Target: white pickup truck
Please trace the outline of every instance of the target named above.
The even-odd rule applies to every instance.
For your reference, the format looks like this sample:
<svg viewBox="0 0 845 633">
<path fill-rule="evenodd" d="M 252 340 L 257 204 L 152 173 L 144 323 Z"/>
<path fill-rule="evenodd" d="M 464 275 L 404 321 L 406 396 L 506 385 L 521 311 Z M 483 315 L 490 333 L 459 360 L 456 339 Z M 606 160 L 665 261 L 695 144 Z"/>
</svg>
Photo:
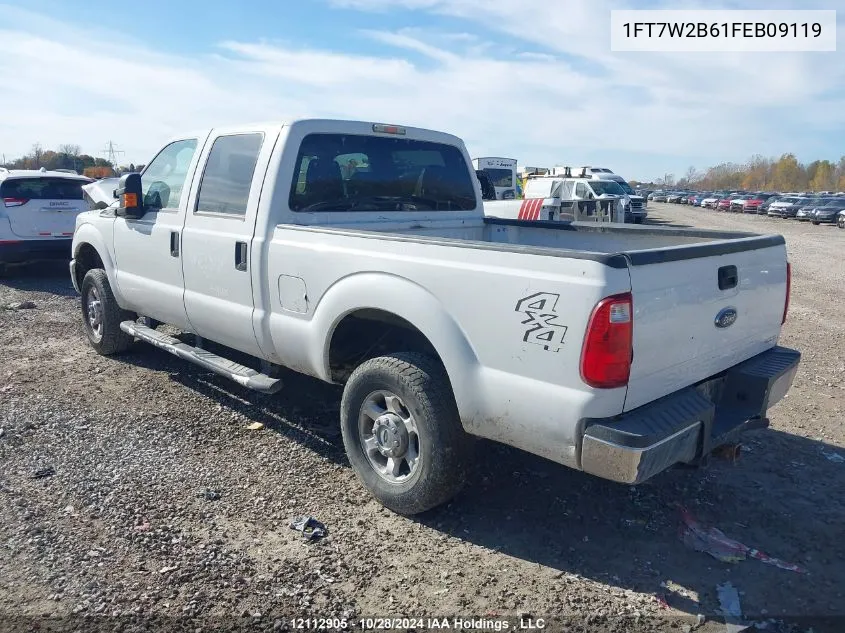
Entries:
<svg viewBox="0 0 845 633">
<path fill-rule="evenodd" d="M 678 463 L 695 463 L 746 429 L 767 425 L 766 413 L 790 388 L 801 354 L 777 345 L 789 298 L 789 271 L 783 237 L 622 225 L 485 219 L 480 189 L 463 142 L 455 136 L 421 129 L 351 121 L 305 120 L 290 123 L 214 129 L 173 139 L 139 174 L 124 176 L 113 200 L 77 217 L 70 273 L 81 300 L 84 327 L 93 349 L 104 355 L 125 352 L 137 338 L 252 389 L 271 394 L 281 388 L 280 366 L 344 386 L 340 424 L 349 461 L 365 486 L 387 507 L 404 514 L 418 513 L 451 499 L 461 487 L 475 436 L 495 440 L 610 480 L 636 484 Z"/>
</svg>

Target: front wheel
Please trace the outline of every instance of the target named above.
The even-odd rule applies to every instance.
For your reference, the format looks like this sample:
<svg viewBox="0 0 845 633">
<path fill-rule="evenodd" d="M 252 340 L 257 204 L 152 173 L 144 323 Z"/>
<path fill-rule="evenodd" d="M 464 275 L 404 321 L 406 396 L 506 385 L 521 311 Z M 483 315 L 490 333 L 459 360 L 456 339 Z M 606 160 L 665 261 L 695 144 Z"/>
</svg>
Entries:
<svg viewBox="0 0 845 633">
<path fill-rule="evenodd" d="M 840 217 L 838 220 L 837 225 L 838 223 L 838 228 L 843 229 L 845 229 L 845 217 Z"/>
<path fill-rule="evenodd" d="M 372 359 L 361 364 L 352 374 L 345 387 L 341 404 L 341 430 L 346 453 L 356 474 L 374 497 L 387 508 L 404 515 L 418 514 L 447 502 L 459 492 L 464 483 L 471 442 L 462 427 L 454 397 L 446 372 L 440 362 L 423 354 L 402 352 Z"/>
<path fill-rule="evenodd" d="M 136 315 L 119 307 L 113 294 L 105 271 L 101 269 L 92 269 L 85 274 L 81 288 L 81 304 L 84 327 L 88 339 L 92 347 L 101 355 L 112 355 L 126 351 L 132 345 L 133 337 L 120 329 L 120 322 L 127 320 L 134 320 Z"/>
<path fill-rule="evenodd" d="M 817 221 L 812 221 L 812 223 L 814 226 L 818 226 L 820 223 Z"/>
</svg>

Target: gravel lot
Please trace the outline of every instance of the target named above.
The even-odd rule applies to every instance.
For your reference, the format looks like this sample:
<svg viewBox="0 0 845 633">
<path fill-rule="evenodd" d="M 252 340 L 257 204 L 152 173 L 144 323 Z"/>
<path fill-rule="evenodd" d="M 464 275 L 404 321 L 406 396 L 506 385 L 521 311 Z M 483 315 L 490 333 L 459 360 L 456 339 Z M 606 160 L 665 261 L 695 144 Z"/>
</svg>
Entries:
<svg viewBox="0 0 845 633">
<path fill-rule="evenodd" d="M 151 624 L 195 630 L 207 626 L 261 630 L 287 628 L 290 617 L 441 616 L 507 617 L 513 629 L 519 617 L 561 617 L 552 630 L 615 631 L 680 631 L 705 613 L 704 633 L 726 630 L 712 619 L 718 612 L 717 586 L 729 580 L 738 590 L 745 615 L 769 619 L 768 631 L 845 631 L 845 441 L 842 425 L 845 400 L 845 285 L 842 274 L 845 230 L 654 203 L 652 222 L 785 234 L 793 267 L 792 305 L 781 343 L 803 351 L 801 370 L 790 395 L 771 412 L 772 428 L 747 434 L 747 452 L 736 464 L 718 460 L 701 470 L 673 470 L 636 489 L 609 483 L 507 448 L 484 443 L 471 483 L 454 503 L 413 520 L 391 514 L 369 498 L 347 465 L 337 427 L 340 390 L 293 374 L 278 397 L 255 395 L 142 343 L 124 357 L 99 358 L 84 342 L 77 299 L 64 266 L 22 268 L 0 283 L 0 305 L 31 300 L 36 308 L 0 311 L 0 631 L 11 626 L 8 616 L 64 616 L 59 624 L 82 627 Z M 741 542 L 806 568 L 806 575 L 752 560 L 728 564 L 687 548 L 679 538 L 679 505 Z M 327 525 L 329 537 L 310 544 L 287 524 L 301 514 L 312 515 Z M 802 616 L 839 616 L 840 620 L 805 620 L 794 630 L 783 623 Z M 263 422 L 264 430 L 248 430 L 252 422 Z"/>
</svg>

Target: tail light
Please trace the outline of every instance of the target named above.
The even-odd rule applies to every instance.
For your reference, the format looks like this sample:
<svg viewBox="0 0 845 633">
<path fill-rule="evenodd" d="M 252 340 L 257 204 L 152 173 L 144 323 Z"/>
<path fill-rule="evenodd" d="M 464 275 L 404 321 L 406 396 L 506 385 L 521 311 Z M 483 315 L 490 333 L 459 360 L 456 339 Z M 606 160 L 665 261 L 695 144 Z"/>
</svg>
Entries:
<svg viewBox="0 0 845 633">
<path fill-rule="evenodd" d="M 21 206 L 25 204 L 29 201 L 28 199 L 8 197 L 3 197 L 4 207 L 14 207 Z"/>
<path fill-rule="evenodd" d="M 784 308 L 782 320 L 782 324 L 784 324 L 786 320 L 788 310 L 790 301 L 791 289 L 791 264 L 787 261 L 786 274 L 786 292 L 784 304 Z"/>
<path fill-rule="evenodd" d="M 585 383 L 592 387 L 606 389 L 622 387 L 628 384 L 632 359 L 633 310 L 631 292 L 603 298 L 595 307 L 590 318 L 581 357 L 581 376 Z"/>
</svg>

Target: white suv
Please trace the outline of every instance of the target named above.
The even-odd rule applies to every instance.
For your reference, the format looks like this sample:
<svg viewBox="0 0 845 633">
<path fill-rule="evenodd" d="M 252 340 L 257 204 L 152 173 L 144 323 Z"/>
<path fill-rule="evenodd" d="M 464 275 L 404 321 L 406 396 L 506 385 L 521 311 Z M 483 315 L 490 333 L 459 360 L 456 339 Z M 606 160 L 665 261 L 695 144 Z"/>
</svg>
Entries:
<svg viewBox="0 0 845 633">
<path fill-rule="evenodd" d="M 93 181 L 89 178 L 72 173 L 45 170 L 10 170 L 0 167 L 0 273 L 6 264 L 47 259 L 70 259 L 71 243 L 77 214 L 89 209 L 89 204 L 84 200 L 82 186 Z"/>
</svg>

